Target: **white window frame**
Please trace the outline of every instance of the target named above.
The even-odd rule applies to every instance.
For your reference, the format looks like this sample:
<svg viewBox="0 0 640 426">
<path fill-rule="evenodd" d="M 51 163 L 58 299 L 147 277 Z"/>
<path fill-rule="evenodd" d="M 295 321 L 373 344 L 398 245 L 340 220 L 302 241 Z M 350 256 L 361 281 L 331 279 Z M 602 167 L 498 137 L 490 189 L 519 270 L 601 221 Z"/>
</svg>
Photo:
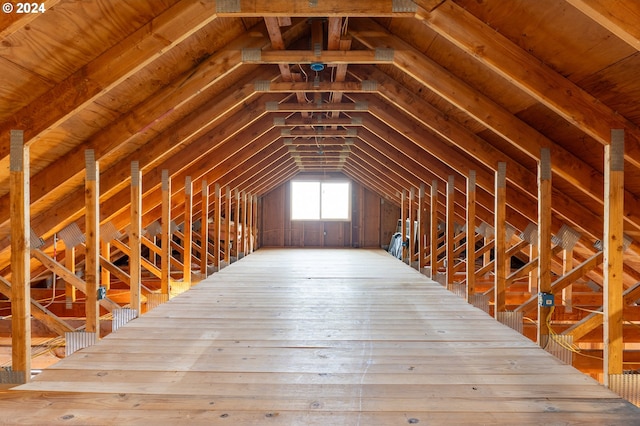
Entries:
<svg viewBox="0 0 640 426">
<path fill-rule="evenodd" d="M 290 181 L 290 208 L 291 220 L 294 221 L 337 222 L 347 222 L 351 221 L 351 214 L 352 208 L 351 204 L 352 198 L 352 186 L 350 181 L 346 180 L 329 180 L 307 179 L 298 179 Z M 347 185 L 347 207 L 346 205 L 347 213 L 346 217 L 334 218 L 327 218 L 323 217 L 323 211 L 322 207 L 323 203 L 323 184 L 342 184 Z M 319 192 L 318 197 L 317 215 L 312 218 L 308 217 L 302 218 L 294 216 L 294 203 L 296 202 L 294 185 L 299 182 L 308 183 L 318 183 L 317 191 Z"/>
</svg>

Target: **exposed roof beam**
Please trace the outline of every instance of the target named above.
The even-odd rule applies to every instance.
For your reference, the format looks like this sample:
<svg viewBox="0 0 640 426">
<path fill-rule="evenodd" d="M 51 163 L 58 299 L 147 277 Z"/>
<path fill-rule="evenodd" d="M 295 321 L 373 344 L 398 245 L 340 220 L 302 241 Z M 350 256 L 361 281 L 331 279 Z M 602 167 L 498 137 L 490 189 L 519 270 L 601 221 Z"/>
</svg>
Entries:
<svg viewBox="0 0 640 426">
<path fill-rule="evenodd" d="M 300 92 L 368 92 L 375 91 L 375 82 L 340 82 L 320 81 L 319 83 L 309 82 L 268 82 L 258 81 L 254 83 L 255 90 L 261 92 L 281 93 Z"/>
<path fill-rule="evenodd" d="M 325 17 L 370 16 L 387 17 L 391 16 L 400 17 L 412 17 L 416 7 L 411 2 L 392 0 L 369 0 L 365 2 L 357 1 L 331 0 L 322 0 L 322 7 L 318 7 L 318 1 L 312 1 L 268 0 L 229 0 L 227 1 L 218 1 L 216 11 L 219 16 L 254 17 L 277 17 L 281 16 L 310 17 Z M 399 5 L 405 5 L 401 9 Z"/>
<path fill-rule="evenodd" d="M 242 50 L 242 59 L 244 63 L 251 64 L 303 64 L 322 63 L 329 66 L 340 64 L 388 64 L 392 63 L 394 54 L 393 50 L 381 48 L 373 50 L 326 51 L 317 52 L 302 50 L 272 50 L 268 51 L 255 48 L 246 48 Z"/>
<path fill-rule="evenodd" d="M 11 129 L 23 129 L 25 134 L 25 145 L 29 145 L 47 130 L 58 126 L 99 97 L 105 92 L 112 89 L 199 30 L 216 18 L 213 2 L 179 2 L 123 40 L 113 46 L 93 61 L 84 66 L 62 82 L 16 113 L 8 120 L 0 124 L 0 134 L 8 134 Z M 8 155 L 8 147 L 3 144 L 0 147 L 0 159 Z"/>
<path fill-rule="evenodd" d="M 382 34 L 384 29 L 372 21 L 365 21 L 352 25 L 352 33 L 356 39 L 368 46 L 377 46 L 384 45 L 394 48 L 398 52 L 393 63 L 400 69 L 452 104 L 465 111 L 478 121 L 506 140 L 514 147 L 537 161 L 542 147 L 550 147 L 553 165 L 553 172 L 575 186 L 592 199 L 603 205 L 603 175 L 557 144 L 547 138 L 481 93 L 468 85 L 406 43 L 391 34 L 374 36 L 370 35 L 373 29 Z M 359 74 L 362 79 L 378 79 L 381 93 L 390 91 L 392 82 L 382 72 L 361 68 Z M 632 206 L 638 202 L 633 198 L 628 196 L 625 204 L 628 209 L 627 217 L 640 209 Z M 390 97 L 393 93 L 387 93 L 385 97 Z"/>
<path fill-rule="evenodd" d="M 307 126 L 328 125 L 333 126 L 337 125 L 345 127 L 352 126 L 362 126 L 361 120 L 349 118 L 327 118 L 323 113 L 309 118 L 294 117 L 290 117 L 285 120 L 279 121 L 274 121 L 274 126 Z"/>
<path fill-rule="evenodd" d="M 640 130 L 637 126 L 549 67 L 500 34 L 454 2 L 447 1 L 431 12 L 419 11 L 416 15 L 424 24 L 455 45 L 561 116 L 570 123 L 588 134 L 603 145 L 609 145 L 611 137 L 611 129 L 626 129 L 625 159 L 636 167 L 640 167 Z"/>
<path fill-rule="evenodd" d="M 640 51 L 640 28 L 637 23 L 640 22 L 640 3 L 636 1 L 591 0 L 565 0 L 570 4 L 580 11 L 627 43 L 636 50 Z"/>
</svg>

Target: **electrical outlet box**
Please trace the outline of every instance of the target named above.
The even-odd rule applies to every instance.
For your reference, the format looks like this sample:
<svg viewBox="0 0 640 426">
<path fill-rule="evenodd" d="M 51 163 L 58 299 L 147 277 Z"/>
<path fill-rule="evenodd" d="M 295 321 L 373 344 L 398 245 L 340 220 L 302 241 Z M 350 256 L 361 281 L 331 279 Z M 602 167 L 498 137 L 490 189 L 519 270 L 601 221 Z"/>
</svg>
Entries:
<svg viewBox="0 0 640 426">
<path fill-rule="evenodd" d="M 97 298 L 98 300 L 102 300 L 106 298 L 106 292 L 107 294 L 106 287 L 102 286 L 99 286 L 97 292 Z"/>
<path fill-rule="evenodd" d="M 544 307 L 553 307 L 554 305 L 554 296 L 552 293 L 540 292 L 538 295 L 538 302 L 539 306 Z"/>
</svg>

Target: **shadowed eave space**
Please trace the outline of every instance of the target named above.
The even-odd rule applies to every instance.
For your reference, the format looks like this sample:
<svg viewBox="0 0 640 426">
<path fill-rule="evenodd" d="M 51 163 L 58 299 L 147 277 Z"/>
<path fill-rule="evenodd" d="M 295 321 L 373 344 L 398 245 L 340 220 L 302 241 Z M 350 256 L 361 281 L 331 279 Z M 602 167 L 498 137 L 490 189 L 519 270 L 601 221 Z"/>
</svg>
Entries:
<svg viewBox="0 0 640 426">
<path fill-rule="evenodd" d="M 187 421 L 210 424 L 388 425 L 393 424 L 635 424 L 639 410 L 592 379 L 560 361 L 517 332 L 501 324 L 436 283 L 381 250 L 347 249 L 262 249 L 217 273 L 138 319 L 133 320 L 92 347 L 81 350 L 42 372 L 32 382 L 0 396 L 0 420 L 4 423 L 79 424 L 161 424 Z"/>
</svg>

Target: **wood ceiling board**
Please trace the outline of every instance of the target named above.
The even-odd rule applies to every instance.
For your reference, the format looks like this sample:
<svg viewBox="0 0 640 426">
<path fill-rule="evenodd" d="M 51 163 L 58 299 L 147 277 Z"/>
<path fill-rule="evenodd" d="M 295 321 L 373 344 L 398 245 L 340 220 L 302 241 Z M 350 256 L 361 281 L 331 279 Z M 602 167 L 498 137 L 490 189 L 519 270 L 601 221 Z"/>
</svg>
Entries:
<svg viewBox="0 0 640 426">
<path fill-rule="evenodd" d="M 290 158 L 287 154 L 286 148 L 282 148 L 273 150 L 269 147 L 256 154 L 246 166 L 241 168 L 236 168 L 230 171 L 220 178 L 219 181 L 226 185 L 233 187 L 248 187 L 254 182 L 264 176 L 274 172 L 277 168 L 288 162 Z"/>
<path fill-rule="evenodd" d="M 51 89 L 55 83 L 47 80 L 36 74 L 9 61 L 4 58 L 0 58 L 0 70 L 2 70 L 3 82 L 0 86 L 0 122 L 11 119 L 11 115 L 26 105 L 34 99 Z"/>
<path fill-rule="evenodd" d="M 219 107 L 242 104 L 248 95 L 241 91 L 227 91 L 223 93 L 230 93 L 230 102 L 222 101 L 216 100 L 210 101 L 208 105 L 196 111 L 186 124 L 179 125 L 174 135 L 166 135 L 162 144 L 157 141 L 152 145 L 152 149 L 141 150 L 133 159 L 141 161 L 142 167 L 151 167 L 144 161 L 158 162 L 167 156 L 175 146 L 175 138 L 179 137 L 183 144 L 187 143 L 200 132 L 205 131 L 216 120 L 225 118 L 227 116 L 219 111 Z M 124 143 L 130 144 L 132 137 L 140 139 L 141 135 L 137 133 L 127 136 L 131 128 L 136 129 L 141 125 L 138 117 L 145 116 L 152 121 L 154 116 L 159 116 L 166 120 L 173 118 L 165 114 L 161 103 L 167 99 L 165 94 L 161 93 L 144 103 L 142 111 L 129 116 L 125 116 L 107 129 L 90 140 L 88 146 L 96 149 L 98 158 L 102 158 L 109 149 L 118 151 Z M 60 164 L 63 169 L 41 180 L 45 186 L 40 193 L 37 186 L 32 192 L 32 199 L 37 200 L 39 194 L 46 194 L 52 190 L 72 173 L 80 180 L 83 175 L 83 149 L 74 150 L 75 157 L 71 155 L 63 156 L 63 161 L 74 166 Z M 114 185 L 124 185 L 128 180 L 130 159 L 125 158 L 118 170 L 124 175 L 113 182 L 109 181 L 108 175 L 102 179 L 103 190 L 105 194 L 114 189 Z M 184 96 L 181 91 L 168 87 L 167 94 L 177 96 Z M 186 95 L 193 95 L 187 90 L 191 87 L 187 85 L 181 87 L 187 91 Z M 37 183 L 40 177 L 36 176 L 31 182 Z M 203 121 L 199 116 L 210 113 Z M 129 145 L 129 149 L 135 146 Z"/>
<path fill-rule="evenodd" d="M 216 19 L 176 46 L 172 49 L 168 50 L 158 58 L 101 97 L 98 102 L 107 107 L 124 113 L 163 87 L 177 81 L 184 72 L 182 77 L 185 81 L 191 76 L 187 71 L 191 69 L 195 70 L 198 65 L 206 61 L 217 51 L 224 49 L 225 45 L 244 33 L 244 28 L 239 20 L 221 19 Z"/>
<path fill-rule="evenodd" d="M 479 133 L 487 128 L 480 123 L 464 110 L 457 107 L 433 92 L 425 85 L 421 82 L 416 80 L 401 70 L 394 66 L 382 65 L 375 66 L 382 71 L 391 79 L 388 83 L 383 81 L 377 81 L 381 85 L 387 84 L 391 90 L 397 85 L 405 88 L 416 96 L 428 103 L 442 112 L 446 117 L 450 117 L 457 122 L 462 124 L 470 131 L 474 133 Z M 374 80 L 379 73 L 375 72 L 366 71 L 366 67 L 350 67 L 353 72 L 361 78 L 367 76 Z M 362 70 L 360 73 L 358 69 Z"/>
<path fill-rule="evenodd" d="M 487 129 L 476 134 L 482 139 L 498 150 L 505 153 L 508 157 L 513 159 L 517 163 L 530 170 L 535 170 L 537 167 L 537 161 L 525 153 L 521 150 L 517 149 L 511 144 L 490 130 Z"/>
<path fill-rule="evenodd" d="M 391 33 L 403 40 L 422 53 L 428 58 L 436 62 L 441 67 L 463 81 L 476 90 L 485 95 L 512 112 L 516 112 L 529 106 L 535 101 L 529 95 L 511 90 L 509 82 L 485 67 L 481 66 L 469 55 L 459 50 L 451 43 L 438 35 L 433 40 L 431 34 L 435 34 L 430 28 L 425 32 L 430 43 L 426 43 L 419 39 L 405 40 L 403 33 L 394 31 L 394 27 L 390 26 Z M 418 20 L 410 20 L 403 24 L 404 29 L 411 27 L 410 32 L 425 31 L 419 28 L 423 25 Z"/>
<path fill-rule="evenodd" d="M 8 13 L 5 11 L 0 17 L 0 40 L 1 40 L 12 34 L 21 30 L 30 25 L 30 23 L 34 20 L 41 14 L 39 8 L 40 10 L 41 4 L 45 11 L 51 9 L 58 4 L 60 0 L 45 0 L 38 4 L 37 13 L 16 13 Z"/>
<path fill-rule="evenodd" d="M 371 176 L 371 172 L 365 168 L 360 163 L 350 160 L 345 165 L 344 170 L 354 181 L 378 194 L 382 194 L 399 204 L 399 197 L 397 194 L 402 188 L 399 186 L 394 186 L 392 182 L 380 179 L 376 176 Z"/>
<path fill-rule="evenodd" d="M 616 37 L 612 37 L 610 32 L 598 25 L 594 25 L 592 20 L 566 2 L 546 1 L 541 3 L 524 0 L 511 1 L 508 8 L 498 0 L 485 1 L 481 3 L 471 0 L 455 0 L 458 4 L 532 55 L 571 81 L 576 82 L 621 60 L 634 53 L 634 49 Z"/>
<path fill-rule="evenodd" d="M 264 176 L 264 178 L 252 184 L 248 187 L 253 194 L 261 196 L 269 192 L 292 179 L 299 174 L 300 170 L 298 166 L 292 161 L 283 164 L 278 169 L 274 170 L 274 173 Z"/>
<path fill-rule="evenodd" d="M 625 148 L 625 160 L 636 161 L 631 154 L 640 151 L 640 129 L 602 103 L 598 103 L 594 97 L 535 58 L 479 20 L 474 16 L 453 3 L 447 2 L 429 14 L 416 14 L 424 23 L 455 44 L 461 49 L 473 55 L 478 61 L 511 81 L 515 87 L 526 92 L 561 116 L 573 125 L 582 129 L 603 145 L 609 145 L 611 137 L 611 128 L 625 128 L 629 134 Z M 453 20 L 458 25 L 452 26 Z M 460 27 L 466 30 L 459 31 Z"/>
<path fill-rule="evenodd" d="M 364 188 L 369 191 L 378 195 L 383 199 L 387 201 L 391 200 L 391 197 L 383 192 L 383 190 L 375 186 L 375 184 L 369 181 L 362 182 L 363 178 L 356 172 L 352 170 L 351 166 L 347 163 L 341 172 L 349 179 L 356 184 Z"/>
<path fill-rule="evenodd" d="M 638 69 L 640 69 L 640 52 L 635 54 L 616 63 L 599 72 L 593 74 L 580 81 L 579 85 L 592 94 L 599 100 L 640 127 L 640 107 L 636 101 L 640 95 L 640 80 L 638 77 Z"/>
<path fill-rule="evenodd" d="M 277 136 L 262 118 L 234 137 L 226 140 L 214 149 L 195 149 L 198 143 L 202 144 L 207 138 L 202 138 L 194 144 L 191 149 L 180 151 L 179 155 L 174 155 L 169 162 L 148 173 L 143 177 L 143 181 L 149 181 L 148 185 L 142 185 L 146 189 L 142 201 L 148 206 L 159 206 L 161 202 L 161 193 L 157 174 L 163 169 L 168 169 L 173 181 L 184 182 L 186 176 L 191 176 L 194 181 L 204 178 L 209 182 L 216 182 L 218 178 L 236 167 L 240 167 L 257 151 L 270 144 Z M 115 223 L 124 224 L 128 222 L 126 207 L 128 203 L 128 192 L 126 188 L 102 203 L 104 218 L 117 215 L 119 217 L 113 219 Z M 183 202 L 185 193 L 178 188 L 173 188 L 172 202 L 177 205 Z"/>
<path fill-rule="evenodd" d="M 529 108 L 517 114 L 518 118 L 533 127 L 544 136 L 558 144 L 595 170 L 603 175 L 604 159 L 604 150 L 601 144 L 568 122 L 540 103 L 537 103 Z"/>
<path fill-rule="evenodd" d="M 567 2 L 575 7 L 596 22 L 613 33 L 619 38 L 624 41 L 636 50 L 640 50 L 640 32 L 637 25 L 640 20 L 640 5 L 636 2 L 631 1 L 609 0 L 567 0 Z"/>
<path fill-rule="evenodd" d="M 99 0 L 91 2 L 63 2 L 41 15 L 22 31 L 12 34 L 3 40 L 4 49 L 0 50 L 0 55 L 25 68 L 30 69 L 47 79 L 54 81 L 62 81 L 86 63 L 94 59 L 107 48 L 116 44 L 128 35 L 144 25 L 151 19 L 171 5 L 173 1 L 143 1 L 117 5 L 109 1 Z M 110 19 L 104 18 L 107 13 Z"/>
</svg>

